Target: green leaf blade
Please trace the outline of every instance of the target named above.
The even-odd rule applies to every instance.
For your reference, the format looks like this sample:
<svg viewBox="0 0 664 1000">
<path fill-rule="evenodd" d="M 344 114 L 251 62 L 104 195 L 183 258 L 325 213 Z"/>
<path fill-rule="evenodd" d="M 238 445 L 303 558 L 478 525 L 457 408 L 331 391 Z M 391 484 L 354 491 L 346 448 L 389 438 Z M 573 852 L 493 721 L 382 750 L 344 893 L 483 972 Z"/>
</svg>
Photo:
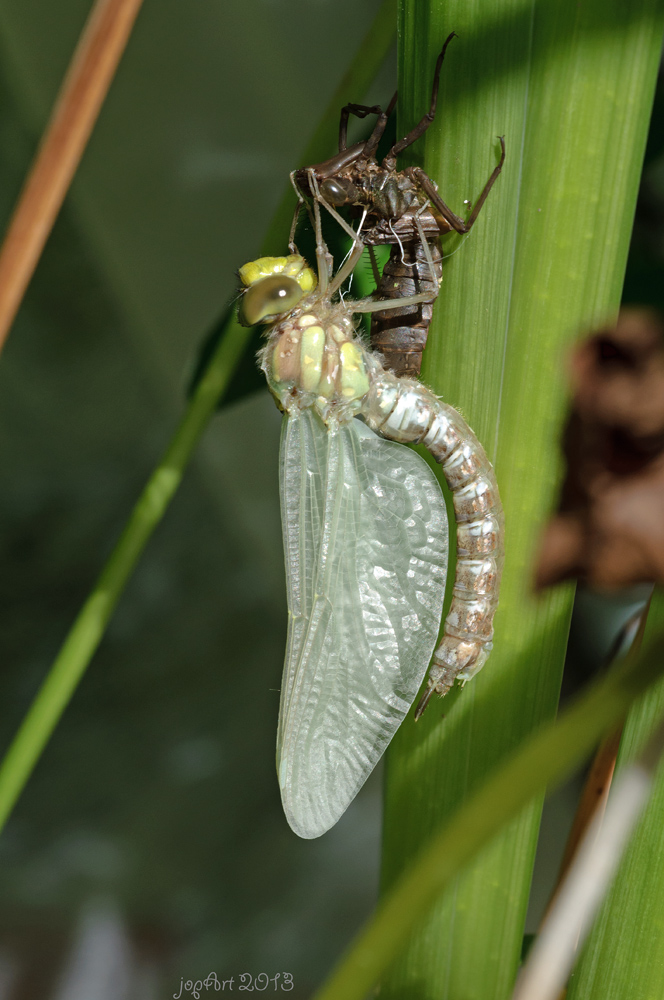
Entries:
<svg viewBox="0 0 664 1000">
<path fill-rule="evenodd" d="M 573 592 L 568 586 L 537 600 L 531 594 L 532 567 L 539 533 L 554 501 L 560 474 L 559 439 L 566 404 L 565 351 L 584 330 L 616 313 L 619 302 L 662 34 L 660 5 L 644 0 L 626 10 L 618 4 L 561 2 L 526 6 L 513 3 L 447 4 L 443 12 L 425 4 L 403 6 L 401 35 L 404 78 L 400 83 L 400 134 L 412 126 L 427 106 L 434 57 L 450 29 L 459 32 L 445 55 L 437 119 L 427 135 L 424 163 L 447 203 L 461 215 L 464 199 L 475 200 L 497 160 L 496 135 L 506 135 L 506 165 L 468 239 L 446 239 L 443 252 L 462 246 L 444 265 L 444 278 L 423 367 L 423 379 L 466 416 L 494 461 L 506 515 L 506 562 L 492 656 L 484 672 L 461 692 L 432 707 L 417 728 L 408 719 L 388 751 L 383 872 L 384 889 L 390 888 L 429 835 L 481 783 L 488 770 L 535 727 L 555 713 Z M 511 993 L 518 960 L 539 818 L 539 803 L 534 803 L 489 845 L 437 904 L 381 986 L 383 997 L 446 1000 L 500 1000 Z"/>
</svg>

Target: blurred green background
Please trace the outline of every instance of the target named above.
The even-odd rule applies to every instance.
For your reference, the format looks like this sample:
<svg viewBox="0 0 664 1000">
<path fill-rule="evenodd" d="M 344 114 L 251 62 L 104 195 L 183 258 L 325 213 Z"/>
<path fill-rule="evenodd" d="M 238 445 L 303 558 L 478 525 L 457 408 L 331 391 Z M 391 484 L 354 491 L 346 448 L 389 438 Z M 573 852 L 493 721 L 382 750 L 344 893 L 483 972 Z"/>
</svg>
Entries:
<svg viewBox="0 0 664 1000">
<path fill-rule="evenodd" d="M 175 501 L 147 549 L 100 649 L 0 840 L 0 999 L 133 1000 L 177 996 L 181 978 L 198 980 L 214 970 L 221 981 L 241 973 L 293 974 L 293 997 L 308 996 L 368 914 L 377 896 L 381 775 L 376 772 L 338 825 L 320 841 L 303 842 L 289 831 L 281 811 L 274 767 L 274 744 L 286 616 L 277 489 L 279 415 L 265 390 L 224 409 L 212 423 Z M 84 159 L 10 337 L 0 368 L 1 732 L 4 747 L 12 736 L 178 419 L 199 346 L 235 292 L 235 269 L 256 253 L 288 177 L 380 4 L 347 0 L 210 0 L 206 2 L 146 1 Z M 85 0 L 0 0 L 0 194 L 3 222 L 7 220 L 90 4 Z M 627 288 L 628 300 L 661 302 L 663 130 L 657 109 Z M 633 594 L 613 607 L 585 595 L 578 603 L 573 654 L 583 675 L 601 660 Z M 549 802 L 532 921 L 541 909 L 569 821 L 570 789 Z M 386 103 L 395 88 L 394 52 L 370 92 L 356 99 Z"/>
</svg>

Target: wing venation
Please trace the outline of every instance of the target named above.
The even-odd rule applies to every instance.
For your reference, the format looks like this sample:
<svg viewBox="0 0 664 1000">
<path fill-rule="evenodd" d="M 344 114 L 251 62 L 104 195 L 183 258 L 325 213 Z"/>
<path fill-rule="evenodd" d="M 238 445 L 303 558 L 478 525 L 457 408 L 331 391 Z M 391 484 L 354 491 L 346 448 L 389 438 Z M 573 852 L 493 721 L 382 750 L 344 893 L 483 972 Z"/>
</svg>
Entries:
<svg viewBox="0 0 664 1000">
<path fill-rule="evenodd" d="M 319 836 L 337 822 L 375 766 L 407 712 L 422 681 L 436 642 L 441 617 L 448 557 L 447 518 L 441 488 L 425 462 L 413 450 L 378 437 L 357 419 L 331 432 L 309 408 L 285 418 L 281 446 L 281 500 L 289 611 L 288 641 L 282 683 L 277 750 L 277 763 L 285 813 L 294 831 L 306 839 Z"/>
</svg>

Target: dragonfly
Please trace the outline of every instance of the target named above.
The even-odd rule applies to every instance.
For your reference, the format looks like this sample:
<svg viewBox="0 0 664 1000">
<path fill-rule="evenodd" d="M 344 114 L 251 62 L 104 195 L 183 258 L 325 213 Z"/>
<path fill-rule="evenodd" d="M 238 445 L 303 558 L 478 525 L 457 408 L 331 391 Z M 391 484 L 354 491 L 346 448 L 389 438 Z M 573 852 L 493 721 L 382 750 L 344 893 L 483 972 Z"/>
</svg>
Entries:
<svg viewBox="0 0 664 1000">
<path fill-rule="evenodd" d="M 380 164 L 376 160 L 377 149 L 397 100 L 396 92 L 385 113 L 378 105 L 347 104 L 341 111 L 338 154 L 327 161 L 291 172 L 291 181 L 298 199 L 290 236 L 290 251 L 297 252 L 294 240 L 300 213 L 308 198 L 316 199 L 351 237 L 356 245 L 359 236 L 368 247 L 377 288 L 376 298 L 401 301 L 374 312 L 371 321 L 371 343 L 383 356 L 387 365 L 398 374 L 415 377 L 419 375 L 434 303 L 442 278 L 442 259 L 438 237 L 453 231 L 462 234 L 469 233 L 503 167 L 505 156 L 505 137 L 499 137 L 501 156 L 466 220 L 454 213 L 439 195 L 437 184 L 419 167 L 409 167 L 401 171 L 396 169 L 397 157 L 425 133 L 435 119 L 441 69 L 448 45 L 456 35 L 453 31 L 445 41 L 435 66 L 429 110 L 406 136 L 394 144 Z M 348 120 L 351 114 L 361 118 L 376 114 L 377 120 L 369 140 L 347 147 Z M 380 275 L 372 247 L 385 244 L 391 245 L 391 255 Z M 337 210 L 344 207 L 361 214 L 360 232 L 353 230 Z M 429 293 L 413 304 L 405 305 L 403 300 L 421 292 Z"/>
<path fill-rule="evenodd" d="M 481 445 L 458 412 L 417 381 L 395 376 L 362 341 L 355 329 L 354 315 L 385 307 L 371 299 L 345 300 L 338 296 L 364 248 L 358 246 L 333 277 L 320 226 L 320 209 L 314 204 L 317 245 L 317 274 L 299 254 L 261 258 L 241 267 L 240 321 L 247 325 L 266 324 L 266 342 L 259 356 L 270 389 L 284 415 L 280 449 L 280 490 L 289 615 L 277 734 L 277 769 L 285 815 L 293 831 L 307 840 L 322 835 L 338 821 L 367 779 L 411 707 L 429 666 L 428 683 L 414 714 L 419 719 L 434 693 L 443 696 L 457 680 L 464 683 L 479 671 L 490 654 L 503 553 L 503 514 L 493 469 Z M 457 561 L 453 597 L 440 644 L 436 646 L 442 612 L 448 557 L 447 514 L 439 482 L 425 461 L 404 443 L 422 442 L 442 468 L 453 497 L 457 542 Z"/>
</svg>

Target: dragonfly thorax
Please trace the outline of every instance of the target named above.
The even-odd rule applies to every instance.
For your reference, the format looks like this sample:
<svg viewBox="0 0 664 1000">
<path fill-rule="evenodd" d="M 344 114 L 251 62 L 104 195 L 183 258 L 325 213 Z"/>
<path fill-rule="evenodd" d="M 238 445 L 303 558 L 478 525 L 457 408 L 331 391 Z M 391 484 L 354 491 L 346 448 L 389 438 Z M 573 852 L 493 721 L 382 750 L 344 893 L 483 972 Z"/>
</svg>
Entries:
<svg viewBox="0 0 664 1000">
<path fill-rule="evenodd" d="M 369 388 L 365 351 L 355 332 L 353 324 L 345 307 L 319 301 L 294 311 L 269 331 L 269 339 L 263 353 L 263 367 L 271 390 L 285 411 L 310 407 L 316 408 L 326 422 L 331 419 L 341 423 L 352 418 L 360 410 L 360 402 Z"/>
<path fill-rule="evenodd" d="M 418 192 L 415 186 L 407 175 L 393 171 L 386 171 L 381 167 L 376 172 L 368 176 L 364 181 L 366 205 L 370 210 L 370 214 L 380 219 L 398 219 L 414 205 L 418 204 Z"/>
<path fill-rule="evenodd" d="M 416 186 L 406 173 L 386 169 L 373 161 L 363 161 L 345 166 L 335 174 L 320 181 L 320 193 L 323 199 L 338 207 L 345 206 L 354 208 L 358 215 L 362 209 L 368 213 L 370 226 L 381 220 L 397 220 L 412 207 L 418 207 L 420 203 L 420 195 Z"/>
</svg>

